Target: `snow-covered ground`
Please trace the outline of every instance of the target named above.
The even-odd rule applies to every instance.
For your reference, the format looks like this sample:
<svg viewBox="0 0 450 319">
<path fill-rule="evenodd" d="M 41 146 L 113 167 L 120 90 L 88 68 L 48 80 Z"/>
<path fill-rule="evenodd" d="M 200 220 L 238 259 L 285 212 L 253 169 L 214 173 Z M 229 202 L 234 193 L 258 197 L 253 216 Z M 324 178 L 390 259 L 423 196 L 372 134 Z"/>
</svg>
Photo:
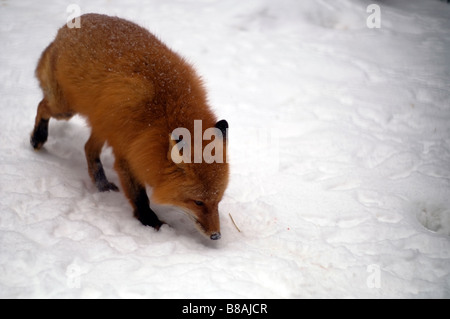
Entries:
<svg viewBox="0 0 450 319">
<path fill-rule="evenodd" d="M 436 0 L 359 1 L 355 0 L 298 0 L 102 1 L 22 1 L 2 0 L 0 8 L 0 297 L 63 297 L 232 298 L 362 297 L 379 298 L 450 297 L 450 5 Z M 231 182 L 221 205 L 222 240 L 206 241 L 185 216 L 168 207 L 152 207 L 167 224 L 158 232 L 139 223 L 122 193 L 99 193 L 88 177 L 83 148 L 90 131 L 81 117 L 67 122 L 51 121 L 49 139 L 43 150 L 35 153 L 28 142 L 41 92 L 33 73 L 40 54 L 72 12 L 65 9 L 72 3 L 78 4 L 82 13 L 97 12 L 128 18 L 144 26 L 193 63 L 205 81 L 213 107 L 220 118 L 226 118 L 230 124 Z M 113 154 L 106 148 L 101 158 L 111 181 L 119 183 L 113 168 Z M 375 11 L 366 10 L 373 3 L 380 5 L 381 28 L 369 28 L 376 20 Z M 231 213 L 240 233 L 229 217 Z"/>
</svg>

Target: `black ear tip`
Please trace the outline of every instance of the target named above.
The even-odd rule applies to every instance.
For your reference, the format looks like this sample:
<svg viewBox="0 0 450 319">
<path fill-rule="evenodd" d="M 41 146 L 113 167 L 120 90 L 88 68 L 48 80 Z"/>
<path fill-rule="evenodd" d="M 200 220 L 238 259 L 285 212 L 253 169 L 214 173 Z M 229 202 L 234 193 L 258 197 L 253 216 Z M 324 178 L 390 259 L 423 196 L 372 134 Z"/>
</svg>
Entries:
<svg viewBox="0 0 450 319">
<path fill-rule="evenodd" d="M 225 120 L 221 120 L 216 123 L 215 127 L 219 129 L 223 132 L 229 127 L 228 124 L 229 123 Z"/>
</svg>

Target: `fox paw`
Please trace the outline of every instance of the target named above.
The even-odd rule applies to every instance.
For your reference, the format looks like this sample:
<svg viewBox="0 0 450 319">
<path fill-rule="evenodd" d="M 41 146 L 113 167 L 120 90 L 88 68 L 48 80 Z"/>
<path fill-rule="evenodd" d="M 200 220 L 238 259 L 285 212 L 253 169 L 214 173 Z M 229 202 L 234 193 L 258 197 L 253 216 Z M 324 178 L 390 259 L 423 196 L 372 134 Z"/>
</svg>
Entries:
<svg viewBox="0 0 450 319">
<path fill-rule="evenodd" d="M 161 227 L 163 224 L 167 224 L 165 222 L 161 221 L 157 218 L 155 218 L 152 216 L 148 216 L 144 217 L 140 217 L 138 218 L 139 220 L 143 225 L 152 227 L 156 230 L 158 231 Z"/>
<path fill-rule="evenodd" d="M 97 183 L 97 187 L 100 192 L 113 191 L 119 192 L 119 188 L 113 183 L 109 182 L 104 182 L 102 183 Z"/>
</svg>

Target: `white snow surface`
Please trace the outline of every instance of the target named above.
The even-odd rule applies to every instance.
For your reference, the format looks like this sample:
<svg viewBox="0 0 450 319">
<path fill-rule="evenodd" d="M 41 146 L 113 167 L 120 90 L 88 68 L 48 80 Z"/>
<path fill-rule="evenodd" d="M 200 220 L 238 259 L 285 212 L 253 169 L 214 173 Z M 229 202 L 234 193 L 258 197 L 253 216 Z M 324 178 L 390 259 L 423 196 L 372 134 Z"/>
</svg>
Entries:
<svg viewBox="0 0 450 319">
<path fill-rule="evenodd" d="M 450 5 L 437 0 L 360 1 L 356 0 L 304 1 L 290 0 L 108 1 L 2 1 L 0 5 L 0 131 L 0 298 L 431 298 L 450 298 Z M 51 120 L 48 143 L 37 153 L 28 143 L 41 93 L 34 72 L 37 60 L 71 12 L 65 11 L 70 3 L 78 4 L 82 13 L 97 12 L 127 18 L 147 28 L 191 62 L 204 79 L 211 104 L 219 118 L 226 118 L 230 125 L 230 185 L 220 205 L 222 240 L 207 241 L 176 208 L 151 206 L 166 223 L 158 232 L 136 220 L 123 193 L 99 193 L 89 179 L 83 150 L 90 129 L 80 116 L 67 122 Z M 108 178 L 119 185 L 111 150 L 105 147 L 102 158 Z M 367 6 L 376 2 L 381 10 L 381 28 L 369 28 Z M 240 230 L 233 225 L 230 213 Z"/>
</svg>

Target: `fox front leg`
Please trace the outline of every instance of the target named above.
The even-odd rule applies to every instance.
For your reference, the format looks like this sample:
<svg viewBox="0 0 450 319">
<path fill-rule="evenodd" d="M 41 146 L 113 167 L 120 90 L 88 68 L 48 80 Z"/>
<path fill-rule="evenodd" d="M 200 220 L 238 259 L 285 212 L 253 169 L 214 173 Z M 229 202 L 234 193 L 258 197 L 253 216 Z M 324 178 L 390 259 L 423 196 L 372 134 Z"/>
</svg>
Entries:
<svg viewBox="0 0 450 319">
<path fill-rule="evenodd" d="M 113 183 L 109 182 L 106 176 L 104 171 L 103 166 L 100 160 L 100 154 L 105 141 L 98 140 L 92 133 L 85 146 L 85 151 L 88 167 L 89 174 L 92 180 L 100 192 L 111 191 L 119 191 L 119 188 Z"/>
<path fill-rule="evenodd" d="M 133 175 L 126 161 L 122 159 L 116 159 L 116 171 L 118 172 L 124 192 L 133 208 L 135 217 L 144 225 L 154 227 L 157 231 L 165 222 L 160 221 L 156 214 L 149 206 L 150 202 L 146 192 L 145 186 L 140 184 L 137 180 Z"/>
</svg>

